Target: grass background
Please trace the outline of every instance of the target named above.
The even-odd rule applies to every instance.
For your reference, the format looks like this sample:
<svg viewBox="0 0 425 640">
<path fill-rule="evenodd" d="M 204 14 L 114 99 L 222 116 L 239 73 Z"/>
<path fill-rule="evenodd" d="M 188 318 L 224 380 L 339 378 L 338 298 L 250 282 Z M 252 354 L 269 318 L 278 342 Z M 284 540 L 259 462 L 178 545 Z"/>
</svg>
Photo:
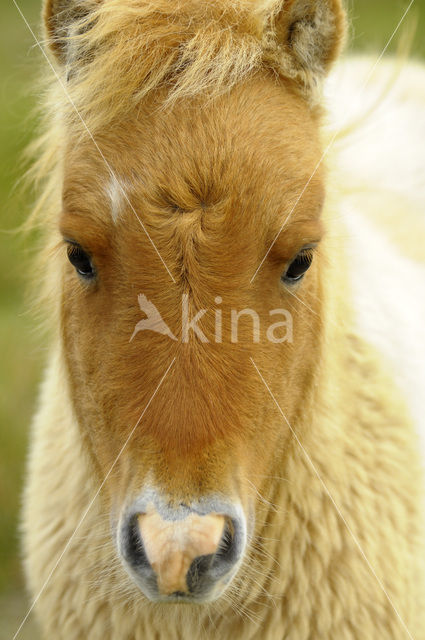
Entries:
<svg viewBox="0 0 425 640">
<path fill-rule="evenodd" d="M 12 0 L 2 0 L 0 11 L 1 36 L 0 41 L 0 289 L 0 640 L 12 638 L 28 608 L 28 602 L 24 592 L 19 555 L 18 517 L 24 474 L 28 435 L 28 427 L 35 404 L 37 386 L 40 380 L 44 355 L 44 348 L 34 328 L 34 320 L 28 310 L 25 294 L 25 283 L 31 264 L 31 241 L 12 231 L 27 217 L 31 206 L 30 195 L 23 195 L 19 185 L 23 172 L 22 153 L 37 128 L 31 112 L 39 99 L 33 81 L 41 69 L 46 73 L 51 73 L 34 42 L 33 38 Z M 408 4 L 408 0 L 349 0 L 348 7 L 351 24 L 350 49 L 381 53 Z M 412 45 L 412 56 L 424 58 L 425 54 L 425 0 L 415 0 L 406 25 L 416 24 L 416 35 Z M 16 0 L 35 33 L 40 34 L 40 0 Z M 35 640 L 38 636 L 31 620 L 28 620 L 18 638 Z M 399 33 L 389 46 L 389 51 L 394 52 L 400 39 Z"/>
</svg>

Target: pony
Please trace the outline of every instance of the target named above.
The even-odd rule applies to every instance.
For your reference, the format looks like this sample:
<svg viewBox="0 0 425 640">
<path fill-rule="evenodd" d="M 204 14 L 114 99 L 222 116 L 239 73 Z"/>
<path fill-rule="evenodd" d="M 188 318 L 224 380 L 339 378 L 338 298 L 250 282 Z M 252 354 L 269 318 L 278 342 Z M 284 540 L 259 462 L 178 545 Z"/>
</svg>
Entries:
<svg viewBox="0 0 425 640">
<path fill-rule="evenodd" d="M 420 309 L 423 194 L 418 128 L 410 138 L 414 152 L 406 163 L 398 155 L 396 130 L 376 119 L 375 91 L 364 94 L 374 116 L 333 139 L 338 152 L 324 160 L 328 108 L 337 125 L 363 83 L 365 62 L 344 63 L 324 92 L 325 79 L 343 46 L 346 20 L 341 0 L 45 0 L 44 17 L 52 75 L 43 104 L 45 127 L 37 146 L 36 178 L 43 187 L 33 216 L 44 233 L 36 279 L 50 329 L 50 354 L 33 425 L 23 512 L 23 552 L 28 589 L 45 637 L 67 640 L 225 639 L 238 640 L 329 640 L 425 638 L 425 578 L 423 472 L 416 424 L 423 416 L 416 391 L 419 380 L 421 318 L 412 311 L 415 295 Z M 393 96 L 391 116 L 424 74 L 419 68 Z M 423 98 L 417 88 L 410 113 L 423 128 Z M 367 154 L 359 130 L 368 132 Z M 373 85 L 388 85 L 385 73 Z M 400 184 L 398 201 L 390 189 Z M 412 349 L 402 348 L 407 335 Z"/>
</svg>

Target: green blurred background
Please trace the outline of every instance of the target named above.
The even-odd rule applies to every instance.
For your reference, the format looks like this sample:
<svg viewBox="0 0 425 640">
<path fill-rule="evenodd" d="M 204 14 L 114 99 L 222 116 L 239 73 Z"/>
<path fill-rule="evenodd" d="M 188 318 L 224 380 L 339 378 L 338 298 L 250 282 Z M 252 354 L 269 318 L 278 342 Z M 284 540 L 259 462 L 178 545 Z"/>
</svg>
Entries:
<svg viewBox="0 0 425 640">
<path fill-rule="evenodd" d="M 31 267 L 32 240 L 12 232 L 27 216 L 31 207 L 31 194 L 24 195 L 20 184 L 24 169 L 22 158 L 23 151 L 36 130 L 36 122 L 32 114 L 39 98 L 36 92 L 34 80 L 41 69 L 45 74 L 51 73 L 34 42 L 33 37 L 12 0 L 2 0 L 0 11 L 1 36 L 0 41 L 0 200 L 1 206 L 0 229 L 0 640 L 12 638 L 25 614 L 29 604 L 24 592 L 19 556 L 18 517 L 24 473 L 28 436 L 28 427 L 35 404 L 37 386 L 40 380 L 45 348 L 28 308 L 25 282 Z M 348 5 L 351 23 L 350 48 L 377 53 L 382 51 L 409 3 L 407 0 L 349 0 Z M 412 45 L 412 56 L 424 58 L 425 54 L 425 0 L 415 0 L 404 27 L 391 43 L 388 51 L 395 52 L 402 33 L 416 24 L 416 35 Z M 40 34 L 40 0 L 16 0 L 33 31 Z M 38 636 L 30 618 L 18 637 L 35 640 Z"/>
</svg>

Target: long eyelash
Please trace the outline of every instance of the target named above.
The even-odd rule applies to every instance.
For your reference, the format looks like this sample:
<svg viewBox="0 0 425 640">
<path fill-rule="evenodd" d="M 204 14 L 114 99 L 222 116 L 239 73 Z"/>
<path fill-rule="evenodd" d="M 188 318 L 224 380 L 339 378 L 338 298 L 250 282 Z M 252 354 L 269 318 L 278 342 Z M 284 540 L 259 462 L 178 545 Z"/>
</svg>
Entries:
<svg viewBox="0 0 425 640">
<path fill-rule="evenodd" d="M 68 243 L 67 246 L 67 252 L 69 256 L 72 256 L 80 252 L 81 250 L 81 248 L 77 245 L 72 243 Z"/>
<path fill-rule="evenodd" d="M 304 249 L 295 257 L 301 257 L 305 259 L 310 265 L 313 260 L 316 248 L 317 247 L 308 247 Z"/>
<path fill-rule="evenodd" d="M 68 249 L 72 250 L 73 249 L 79 249 L 81 248 L 79 244 L 73 240 L 72 240 L 65 238 L 63 239 L 63 243 Z"/>
<path fill-rule="evenodd" d="M 65 240 L 65 242 L 67 246 L 67 251 L 68 257 L 72 257 L 81 253 L 83 253 L 89 255 L 79 244 L 73 241 Z"/>
</svg>

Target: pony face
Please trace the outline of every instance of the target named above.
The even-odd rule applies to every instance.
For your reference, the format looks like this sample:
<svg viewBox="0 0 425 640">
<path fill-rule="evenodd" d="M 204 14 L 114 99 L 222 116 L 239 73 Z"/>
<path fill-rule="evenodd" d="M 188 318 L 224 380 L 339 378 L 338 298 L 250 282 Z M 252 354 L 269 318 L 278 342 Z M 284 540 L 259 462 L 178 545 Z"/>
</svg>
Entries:
<svg viewBox="0 0 425 640">
<path fill-rule="evenodd" d="M 258 78 L 210 106 L 198 100 L 162 113 L 154 102 L 133 119 L 109 129 L 100 142 L 103 155 L 123 189 L 111 177 L 103 159 L 86 143 L 71 142 L 67 154 L 61 223 L 64 268 L 62 314 L 64 345 L 76 413 L 102 480 L 114 466 L 108 485 L 111 509 L 119 522 L 126 510 L 147 491 L 153 491 L 169 503 L 190 505 L 219 500 L 226 519 L 235 508 L 245 522 L 246 536 L 252 533 L 256 497 L 254 487 L 261 487 L 272 457 L 283 447 L 289 432 L 258 375 L 256 367 L 263 373 L 290 423 L 311 389 L 314 366 L 319 357 L 317 342 L 319 326 L 321 211 L 324 193 L 320 171 L 310 178 L 321 155 L 314 122 L 302 99 L 268 79 Z M 138 304 L 139 295 L 153 304 L 170 333 L 151 328 L 134 332 L 140 320 L 149 316 Z M 312 264 L 304 278 L 294 282 L 284 280 L 289 266 L 307 246 L 312 253 Z M 272 329 L 274 313 L 279 314 L 280 325 Z M 84 255 L 89 261 L 89 276 L 84 271 Z M 184 328 L 184 312 L 193 325 Z M 192 319 L 202 314 L 195 326 Z M 149 509 L 157 508 L 152 498 Z"/>
<path fill-rule="evenodd" d="M 291 424 L 301 416 L 306 398 L 313 393 L 320 353 L 321 210 L 325 196 L 312 88 L 333 57 L 340 37 L 341 18 L 339 2 L 289 2 L 260 17 L 248 3 L 187 4 L 194 16 L 182 28 L 179 14 L 166 21 L 143 2 L 137 3 L 138 21 L 134 21 L 134 7 L 112 1 L 94 4 L 94 20 L 86 19 L 88 3 L 68 42 L 66 24 L 58 28 L 58 15 L 72 24 L 72 4 L 47 3 L 47 24 L 73 97 L 87 121 L 90 135 L 83 135 L 79 118 L 68 117 L 60 229 L 63 240 L 61 271 L 61 318 L 63 349 L 75 412 L 94 471 L 105 485 L 104 504 L 111 517 L 114 538 L 125 567 L 148 598 L 155 601 L 203 602 L 219 598 L 243 564 L 259 511 L 259 496 L 275 457 L 284 455 Z M 151 88 L 135 91 L 135 78 Z M 275 73 L 279 65 L 287 70 L 287 78 Z M 124 46 L 116 33 L 127 33 Z M 181 60 L 174 60 L 175 51 L 183 51 Z M 152 45 L 147 56 L 145 44 L 146 37 Z"/>
</svg>

